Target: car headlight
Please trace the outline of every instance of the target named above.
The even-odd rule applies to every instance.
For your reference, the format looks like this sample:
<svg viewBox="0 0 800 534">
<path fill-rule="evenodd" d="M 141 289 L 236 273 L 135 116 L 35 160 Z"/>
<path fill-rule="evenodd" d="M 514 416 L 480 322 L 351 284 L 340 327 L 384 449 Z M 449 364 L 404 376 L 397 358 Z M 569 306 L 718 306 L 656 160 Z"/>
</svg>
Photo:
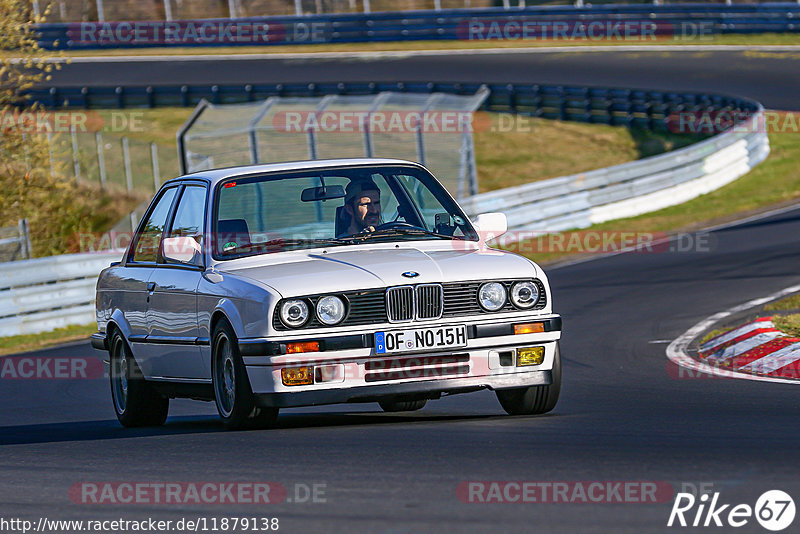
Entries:
<svg viewBox="0 0 800 534">
<path fill-rule="evenodd" d="M 496 311 L 502 308 L 506 301 L 506 290 L 504 286 L 497 282 L 489 282 L 481 286 L 478 293 L 478 301 L 483 308 L 489 311 Z"/>
<path fill-rule="evenodd" d="M 306 323 L 309 317 L 309 308 L 305 301 L 301 300 L 288 300 L 281 305 L 280 313 L 281 319 L 288 327 L 299 327 Z"/>
<path fill-rule="evenodd" d="M 326 325 L 333 325 L 342 321 L 345 314 L 345 305 L 341 298 L 334 296 L 325 296 L 318 300 L 316 307 L 316 315 L 320 322 Z"/>
<path fill-rule="evenodd" d="M 514 283 L 511 290 L 511 299 L 514 305 L 520 308 L 530 308 L 538 301 L 539 295 L 539 289 L 533 282 L 527 281 Z"/>
</svg>

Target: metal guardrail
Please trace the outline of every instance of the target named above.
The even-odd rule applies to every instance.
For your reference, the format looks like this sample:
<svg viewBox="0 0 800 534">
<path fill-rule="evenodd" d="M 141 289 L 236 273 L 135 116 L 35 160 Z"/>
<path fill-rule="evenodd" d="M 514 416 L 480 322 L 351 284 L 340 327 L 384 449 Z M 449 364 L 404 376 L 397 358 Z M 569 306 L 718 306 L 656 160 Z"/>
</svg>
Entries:
<svg viewBox="0 0 800 534">
<path fill-rule="evenodd" d="M 35 333 L 75 324 L 89 324 L 95 320 L 95 288 L 99 272 L 112 262 L 121 259 L 122 251 L 112 252 L 66 255 L 11 262 L 0 264 L 0 336 L 8 336 Z"/>
<path fill-rule="evenodd" d="M 501 211 L 507 214 L 509 230 L 528 230 L 536 234 L 583 228 L 610 220 L 634 216 L 681 203 L 718 188 L 745 174 L 769 155 L 768 135 L 759 127 L 763 119 L 763 109 L 759 109 L 750 119 L 736 128 L 690 146 L 663 154 L 611 167 L 480 194 L 461 201 L 462 206 L 471 216 L 486 212 Z"/>
<path fill-rule="evenodd" d="M 21 219 L 16 226 L 0 228 L 0 262 L 29 259 L 32 255 L 31 250 L 32 250 L 27 219 Z"/>
<path fill-rule="evenodd" d="M 581 6 L 543 6 L 512 9 L 497 8 L 433 10 L 301 16 L 251 17 L 243 19 L 209 19 L 168 22 L 162 21 L 49 23 L 37 25 L 41 47 L 64 50 L 177 46 L 285 45 L 289 44 L 340 43 L 387 41 L 495 39 L 521 38 L 521 27 L 533 28 L 533 38 L 541 37 L 537 32 L 543 29 L 551 31 L 560 26 L 571 36 L 573 29 L 592 22 L 627 22 L 651 26 L 657 35 L 698 39 L 697 28 L 702 28 L 702 35 L 719 33 L 800 32 L 800 5 L 795 2 L 758 4 L 687 3 L 658 5 L 646 4 L 616 4 Z M 233 35 L 229 28 L 248 27 L 246 39 L 239 34 Z M 489 29 L 492 23 L 499 23 L 501 32 L 496 36 Z M 584 30 L 583 39 L 593 39 Z M 517 25 L 504 26 L 508 21 Z M 514 31 L 510 37 L 505 30 Z"/>
</svg>

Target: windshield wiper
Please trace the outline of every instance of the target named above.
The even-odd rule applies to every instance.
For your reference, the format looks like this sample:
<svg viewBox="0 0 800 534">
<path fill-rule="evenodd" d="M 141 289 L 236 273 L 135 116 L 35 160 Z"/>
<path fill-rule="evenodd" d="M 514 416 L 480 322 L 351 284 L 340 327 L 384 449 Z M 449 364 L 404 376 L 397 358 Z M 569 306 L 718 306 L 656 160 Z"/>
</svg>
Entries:
<svg viewBox="0 0 800 534">
<path fill-rule="evenodd" d="M 278 239 L 256 244 L 258 246 L 263 246 L 267 247 L 274 246 L 293 246 L 309 244 L 319 244 L 342 245 L 350 244 L 349 240 L 339 239 L 332 239 L 320 238 L 318 239 Z"/>
<path fill-rule="evenodd" d="M 339 246 L 353 244 L 353 241 L 349 239 L 276 239 L 264 242 L 250 243 L 238 247 L 227 254 L 237 255 L 250 252 L 261 253 L 266 252 L 272 249 L 279 251 L 287 247 L 296 247 L 306 245 L 328 245 Z"/>
<path fill-rule="evenodd" d="M 355 241 L 362 241 L 373 238 L 388 237 L 400 235 L 403 236 L 427 236 L 450 240 L 456 239 L 453 236 L 442 234 L 419 228 L 386 228 L 388 229 L 378 230 L 364 234 L 358 235 L 351 237 Z"/>
</svg>

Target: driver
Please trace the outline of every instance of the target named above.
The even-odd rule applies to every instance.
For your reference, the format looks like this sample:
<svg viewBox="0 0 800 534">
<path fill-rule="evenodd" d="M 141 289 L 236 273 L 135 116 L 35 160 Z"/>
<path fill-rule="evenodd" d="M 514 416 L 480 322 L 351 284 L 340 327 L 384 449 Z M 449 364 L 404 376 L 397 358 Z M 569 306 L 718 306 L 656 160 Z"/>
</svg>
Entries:
<svg viewBox="0 0 800 534">
<path fill-rule="evenodd" d="M 344 210 L 349 215 L 350 223 L 345 232 L 337 237 L 367 233 L 375 231 L 375 227 L 381 223 L 381 211 L 380 190 L 371 178 L 359 180 L 353 180 L 346 186 Z"/>
</svg>

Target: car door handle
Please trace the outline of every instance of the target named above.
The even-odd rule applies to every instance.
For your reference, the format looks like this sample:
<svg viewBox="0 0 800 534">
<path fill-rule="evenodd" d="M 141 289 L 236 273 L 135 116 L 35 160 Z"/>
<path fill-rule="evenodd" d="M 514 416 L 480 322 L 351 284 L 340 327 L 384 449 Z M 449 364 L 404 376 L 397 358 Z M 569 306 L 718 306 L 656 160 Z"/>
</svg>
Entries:
<svg viewBox="0 0 800 534">
<path fill-rule="evenodd" d="M 154 292 L 154 291 L 156 287 L 156 283 L 154 282 L 148 282 L 147 287 L 147 291 L 150 293 Z"/>
</svg>

